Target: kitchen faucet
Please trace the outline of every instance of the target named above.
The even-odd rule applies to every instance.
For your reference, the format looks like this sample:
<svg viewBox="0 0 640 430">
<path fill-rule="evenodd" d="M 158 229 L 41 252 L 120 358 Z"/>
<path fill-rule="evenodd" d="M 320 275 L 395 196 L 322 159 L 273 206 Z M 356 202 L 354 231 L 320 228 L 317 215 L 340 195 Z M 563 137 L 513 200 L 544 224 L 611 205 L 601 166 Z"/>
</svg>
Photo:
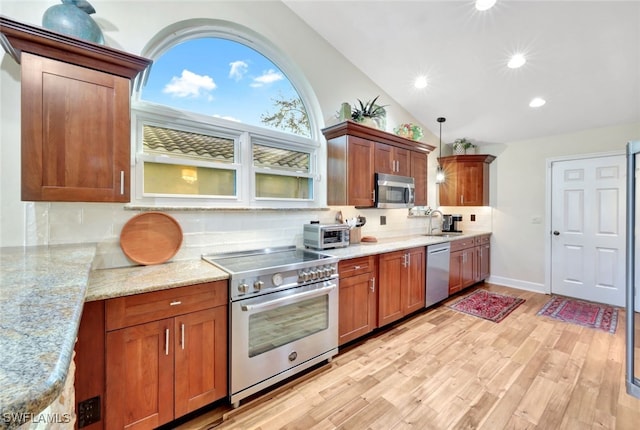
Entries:
<svg viewBox="0 0 640 430">
<path fill-rule="evenodd" d="M 437 226 L 436 228 L 432 228 L 432 218 L 434 213 L 436 213 L 440 214 L 441 222 L 443 219 L 443 214 L 441 211 L 437 210 L 431 210 L 428 215 L 429 217 L 429 221 L 428 234 L 431 235 L 434 229 L 437 229 Z M 440 230 L 442 233 L 442 222 L 441 224 Z"/>
</svg>

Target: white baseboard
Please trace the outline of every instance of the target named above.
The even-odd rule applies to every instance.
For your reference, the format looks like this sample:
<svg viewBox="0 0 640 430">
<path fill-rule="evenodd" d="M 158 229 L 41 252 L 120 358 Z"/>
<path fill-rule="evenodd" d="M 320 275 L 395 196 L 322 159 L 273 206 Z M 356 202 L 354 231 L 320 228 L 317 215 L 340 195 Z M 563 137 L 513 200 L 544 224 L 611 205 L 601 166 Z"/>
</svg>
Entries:
<svg viewBox="0 0 640 430">
<path fill-rule="evenodd" d="M 546 290 L 545 285 L 543 284 L 520 280 L 497 276 L 490 275 L 486 282 L 499 285 L 510 287 L 527 291 L 535 292 L 543 294 L 550 294 L 550 292 Z"/>
</svg>

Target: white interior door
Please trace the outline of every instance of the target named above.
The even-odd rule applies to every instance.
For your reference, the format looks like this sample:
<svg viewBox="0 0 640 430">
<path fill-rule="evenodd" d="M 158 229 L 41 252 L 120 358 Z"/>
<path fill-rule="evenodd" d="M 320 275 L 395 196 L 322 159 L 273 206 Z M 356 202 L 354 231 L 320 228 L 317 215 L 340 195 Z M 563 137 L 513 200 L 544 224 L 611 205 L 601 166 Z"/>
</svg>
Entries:
<svg viewBox="0 0 640 430">
<path fill-rule="evenodd" d="M 625 306 L 625 216 L 626 162 L 623 154 L 593 158 L 552 162 L 551 225 L 551 293 L 620 306 Z"/>
</svg>

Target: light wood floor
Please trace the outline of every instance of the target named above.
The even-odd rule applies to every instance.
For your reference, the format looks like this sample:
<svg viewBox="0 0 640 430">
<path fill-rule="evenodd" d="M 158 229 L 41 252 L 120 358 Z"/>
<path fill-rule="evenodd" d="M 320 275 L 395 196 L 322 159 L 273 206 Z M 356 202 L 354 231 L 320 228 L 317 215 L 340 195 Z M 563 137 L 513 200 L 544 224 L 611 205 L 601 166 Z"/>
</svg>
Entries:
<svg viewBox="0 0 640 430">
<path fill-rule="evenodd" d="M 302 378 L 230 412 L 219 409 L 181 426 L 179 430 L 230 429 L 491 429 L 640 429 L 640 401 L 625 393 L 624 311 L 620 310 L 618 328 L 615 335 L 535 315 L 550 296 L 485 284 L 482 288 L 523 298 L 527 301 L 498 324 L 456 312 L 442 306 L 423 313 L 343 351 L 329 364 Z"/>
</svg>

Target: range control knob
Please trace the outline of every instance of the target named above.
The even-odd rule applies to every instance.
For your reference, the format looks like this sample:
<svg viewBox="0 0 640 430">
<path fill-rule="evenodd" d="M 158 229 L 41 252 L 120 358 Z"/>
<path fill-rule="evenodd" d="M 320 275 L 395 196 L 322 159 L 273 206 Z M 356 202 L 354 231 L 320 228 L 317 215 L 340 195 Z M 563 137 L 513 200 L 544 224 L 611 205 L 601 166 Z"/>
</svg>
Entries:
<svg viewBox="0 0 640 430">
<path fill-rule="evenodd" d="M 260 291 L 264 285 L 264 282 L 262 281 L 255 281 L 253 285 L 255 291 Z"/>
<path fill-rule="evenodd" d="M 278 287 L 282 285 L 284 280 L 283 279 L 282 274 L 278 273 L 274 273 L 276 274 L 272 275 L 272 282 L 274 286 Z"/>
<path fill-rule="evenodd" d="M 247 283 L 243 282 L 239 284 L 237 288 L 240 293 L 247 293 L 249 287 Z"/>
<path fill-rule="evenodd" d="M 299 271 L 298 274 L 297 282 L 300 283 L 306 282 L 305 281 L 305 272 L 303 271 Z"/>
</svg>

